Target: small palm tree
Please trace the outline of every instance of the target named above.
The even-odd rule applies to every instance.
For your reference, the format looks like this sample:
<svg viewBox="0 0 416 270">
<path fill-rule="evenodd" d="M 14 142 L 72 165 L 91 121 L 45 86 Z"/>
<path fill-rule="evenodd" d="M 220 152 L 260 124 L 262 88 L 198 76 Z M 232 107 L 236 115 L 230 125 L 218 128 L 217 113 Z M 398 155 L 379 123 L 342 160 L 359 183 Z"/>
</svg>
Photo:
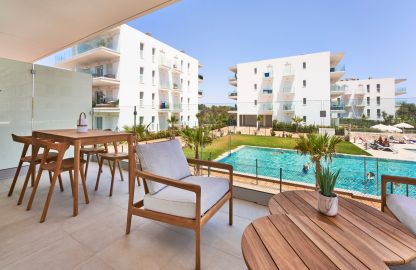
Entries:
<svg viewBox="0 0 416 270">
<path fill-rule="evenodd" d="M 256 120 L 257 122 L 257 126 L 259 131 L 260 129 L 260 123 L 262 123 L 264 118 L 264 116 L 262 115 L 258 115 Z"/>
<path fill-rule="evenodd" d="M 296 134 L 298 131 L 298 127 L 299 125 L 303 120 L 304 119 L 298 116 L 294 116 L 292 119 L 292 121 L 295 125 L 296 129 Z"/>
<path fill-rule="evenodd" d="M 316 188 L 318 188 L 318 175 L 321 171 L 321 160 L 323 159 L 326 161 L 332 161 L 332 158 L 336 151 L 336 145 L 342 141 L 341 137 L 316 134 L 311 133 L 306 136 L 301 135 L 295 147 L 296 150 L 303 155 L 310 155 L 311 162 L 315 164 L 315 168 Z"/>
<path fill-rule="evenodd" d="M 194 150 L 195 155 L 194 156 L 195 159 L 199 159 L 199 149 L 204 146 L 210 144 L 213 140 L 211 136 L 210 135 L 210 129 L 207 127 L 198 126 L 200 127 L 192 128 L 187 127 L 181 131 L 181 136 L 184 141 L 188 147 Z M 194 174 L 196 175 L 200 175 L 201 171 L 200 166 L 199 167 L 198 165 L 194 167 Z"/>
<path fill-rule="evenodd" d="M 173 139 L 174 135 L 174 132 L 175 126 L 179 120 L 178 116 L 174 114 L 172 114 L 170 118 L 167 121 L 170 126 L 169 129 L 171 132 L 171 136 Z"/>
</svg>

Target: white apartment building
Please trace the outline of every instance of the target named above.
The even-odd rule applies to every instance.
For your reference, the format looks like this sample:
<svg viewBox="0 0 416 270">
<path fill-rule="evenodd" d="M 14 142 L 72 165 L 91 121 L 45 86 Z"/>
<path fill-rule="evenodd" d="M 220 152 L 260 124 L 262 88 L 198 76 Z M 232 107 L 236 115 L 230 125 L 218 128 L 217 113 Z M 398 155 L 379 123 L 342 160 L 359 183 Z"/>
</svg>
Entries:
<svg viewBox="0 0 416 270">
<path fill-rule="evenodd" d="M 350 78 L 339 81 L 331 89 L 335 96 L 339 105 L 345 108 L 345 112 L 339 113 L 339 117 L 348 118 L 360 118 L 364 115 L 367 119 L 374 120 L 383 120 L 382 115 L 383 111 L 390 115 L 395 115 L 396 109 L 396 96 L 402 95 L 406 93 L 406 88 L 398 88 L 396 85 L 402 82 L 406 81 L 406 79 L 383 78 L 371 78 L 363 79 Z"/>
<path fill-rule="evenodd" d="M 229 98 L 237 100 L 237 126 L 256 126 L 258 114 L 263 116 L 263 126 L 272 126 L 272 119 L 281 122 L 291 122 L 293 116 L 303 117 L 305 124 L 330 125 L 332 118 L 336 118 L 339 112 L 343 112 L 344 108 L 339 107 L 332 101 L 331 86 L 335 85 L 345 73 L 345 69 L 336 67 L 345 55 L 342 53 L 324 52 L 264 60 L 238 64 L 229 69 L 236 75 L 229 79 L 229 83 L 236 87 L 236 91 L 229 94 Z"/>
<path fill-rule="evenodd" d="M 200 65 L 196 59 L 155 39 L 149 34 L 143 33 L 127 25 L 123 25 L 93 39 L 77 44 L 69 50 L 57 55 L 55 61 L 57 67 L 88 73 L 92 75 L 93 123 L 93 128 L 102 129 L 122 129 L 124 125 L 132 126 L 134 122 L 134 107 L 137 107 L 137 124 L 149 125 L 152 131 L 165 130 L 168 126 L 167 120 L 174 114 L 180 120 L 178 124 L 193 126 L 197 125 L 198 99 L 202 92 L 198 90 L 203 77 L 198 74 Z"/>
</svg>

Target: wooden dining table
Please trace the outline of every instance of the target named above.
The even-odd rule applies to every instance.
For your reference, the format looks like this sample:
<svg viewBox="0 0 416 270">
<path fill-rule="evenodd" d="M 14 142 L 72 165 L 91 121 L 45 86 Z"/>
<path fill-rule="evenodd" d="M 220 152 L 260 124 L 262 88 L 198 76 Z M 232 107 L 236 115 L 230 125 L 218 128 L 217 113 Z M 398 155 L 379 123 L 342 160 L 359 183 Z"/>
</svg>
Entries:
<svg viewBox="0 0 416 270">
<path fill-rule="evenodd" d="M 74 173 L 73 216 L 78 216 L 78 197 L 79 189 L 78 184 L 80 161 L 80 150 L 82 146 L 108 143 L 124 141 L 127 141 L 128 145 L 129 163 L 129 182 L 134 182 L 136 166 L 134 148 L 134 134 L 127 132 L 118 132 L 98 130 L 90 130 L 84 133 L 77 132 L 77 129 L 63 129 L 59 130 L 37 130 L 32 132 L 32 137 L 37 138 L 49 139 L 58 142 L 68 143 L 74 147 Z M 37 147 L 33 147 L 33 152 L 32 156 L 36 156 L 38 154 L 39 148 Z"/>
<path fill-rule="evenodd" d="M 339 197 L 339 213 L 333 217 L 325 216 L 317 211 L 317 197 L 316 192 L 299 190 L 283 192 L 273 196 L 269 202 L 269 210 L 271 215 L 254 220 L 244 231 L 241 244 L 244 259 L 249 269 L 388 269 L 387 265 L 399 265 L 408 263 L 416 258 L 416 236 L 396 219 L 370 206 L 348 198 Z"/>
</svg>

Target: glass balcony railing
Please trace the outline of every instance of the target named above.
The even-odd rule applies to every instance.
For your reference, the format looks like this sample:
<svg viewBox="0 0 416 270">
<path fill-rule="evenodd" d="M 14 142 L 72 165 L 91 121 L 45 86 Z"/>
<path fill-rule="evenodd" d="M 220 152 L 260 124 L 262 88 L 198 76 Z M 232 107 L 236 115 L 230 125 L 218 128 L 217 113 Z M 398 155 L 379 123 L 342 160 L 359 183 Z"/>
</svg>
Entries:
<svg viewBox="0 0 416 270">
<path fill-rule="evenodd" d="M 173 89 L 175 90 L 182 91 L 182 85 L 179 83 L 173 83 Z"/>
<path fill-rule="evenodd" d="M 172 67 L 172 63 L 169 59 L 168 60 L 166 56 L 162 55 L 159 58 L 159 66 L 161 67 L 170 68 Z"/>
<path fill-rule="evenodd" d="M 343 65 L 341 66 L 331 67 L 330 70 L 330 72 L 344 72 L 345 70 L 345 65 Z"/>
<path fill-rule="evenodd" d="M 405 87 L 401 87 L 403 88 L 396 88 L 395 93 L 396 95 L 400 95 L 408 93 L 407 92 L 407 91 Z"/>
<path fill-rule="evenodd" d="M 333 92 L 344 92 L 346 91 L 346 87 L 345 85 L 341 86 L 337 85 L 331 85 L 330 91 Z"/>
<path fill-rule="evenodd" d="M 260 104 L 260 107 L 262 111 L 269 111 L 273 110 L 273 104 L 270 102 L 266 102 L 268 103 L 264 103 Z"/>
<path fill-rule="evenodd" d="M 237 97 L 237 92 L 231 92 L 227 95 L 229 95 L 229 97 Z"/>
<path fill-rule="evenodd" d="M 295 108 L 294 104 L 290 103 L 285 103 L 287 104 L 283 104 L 282 109 L 284 111 L 291 112 L 289 111 L 294 111 L 294 107 Z"/>
<path fill-rule="evenodd" d="M 97 107 L 118 107 L 119 105 L 119 99 L 116 99 L 103 97 L 101 98 L 96 98 L 92 100 L 92 107 L 96 108 Z"/>
<path fill-rule="evenodd" d="M 162 101 L 164 102 L 160 102 L 159 105 L 159 109 L 169 109 L 170 107 L 168 102 L 166 101 Z"/>
<path fill-rule="evenodd" d="M 344 110 L 345 108 L 345 104 L 341 102 L 331 102 L 330 109 L 333 110 Z"/>
<path fill-rule="evenodd" d="M 173 109 L 176 110 L 181 110 L 182 108 L 182 104 L 178 103 L 174 103 L 173 105 Z"/>
<path fill-rule="evenodd" d="M 294 87 L 292 86 L 283 86 L 282 88 L 282 92 L 285 93 L 294 93 Z"/>
</svg>

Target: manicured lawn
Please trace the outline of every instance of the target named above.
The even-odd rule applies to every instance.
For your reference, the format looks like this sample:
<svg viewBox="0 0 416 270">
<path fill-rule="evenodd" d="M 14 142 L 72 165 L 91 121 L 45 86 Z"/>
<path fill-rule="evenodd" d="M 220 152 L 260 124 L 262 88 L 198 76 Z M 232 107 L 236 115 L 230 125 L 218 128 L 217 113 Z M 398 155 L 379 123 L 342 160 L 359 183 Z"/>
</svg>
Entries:
<svg viewBox="0 0 416 270">
<path fill-rule="evenodd" d="M 210 152 L 212 160 L 216 158 L 220 155 L 225 152 L 229 150 L 229 144 L 231 144 L 231 150 L 241 145 L 245 145 L 267 147 L 279 148 L 288 149 L 294 149 L 297 139 L 291 138 L 271 137 L 248 135 L 240 135 L 234 134 L 229 140 L 229 136 L 225 136 L 217 139 L 211 144 L 205 147 L 203 151 L 203 159 L 208 159 Z M 337 147 L 337 152 L 339 153 L 359 155 L 370 155 L 370 154 L 349 142 L 341 142 Z M 185 155 L 188 157 L 194 157 L 194 151 L 188 148 L 184 148 Z"/>
</svg>

